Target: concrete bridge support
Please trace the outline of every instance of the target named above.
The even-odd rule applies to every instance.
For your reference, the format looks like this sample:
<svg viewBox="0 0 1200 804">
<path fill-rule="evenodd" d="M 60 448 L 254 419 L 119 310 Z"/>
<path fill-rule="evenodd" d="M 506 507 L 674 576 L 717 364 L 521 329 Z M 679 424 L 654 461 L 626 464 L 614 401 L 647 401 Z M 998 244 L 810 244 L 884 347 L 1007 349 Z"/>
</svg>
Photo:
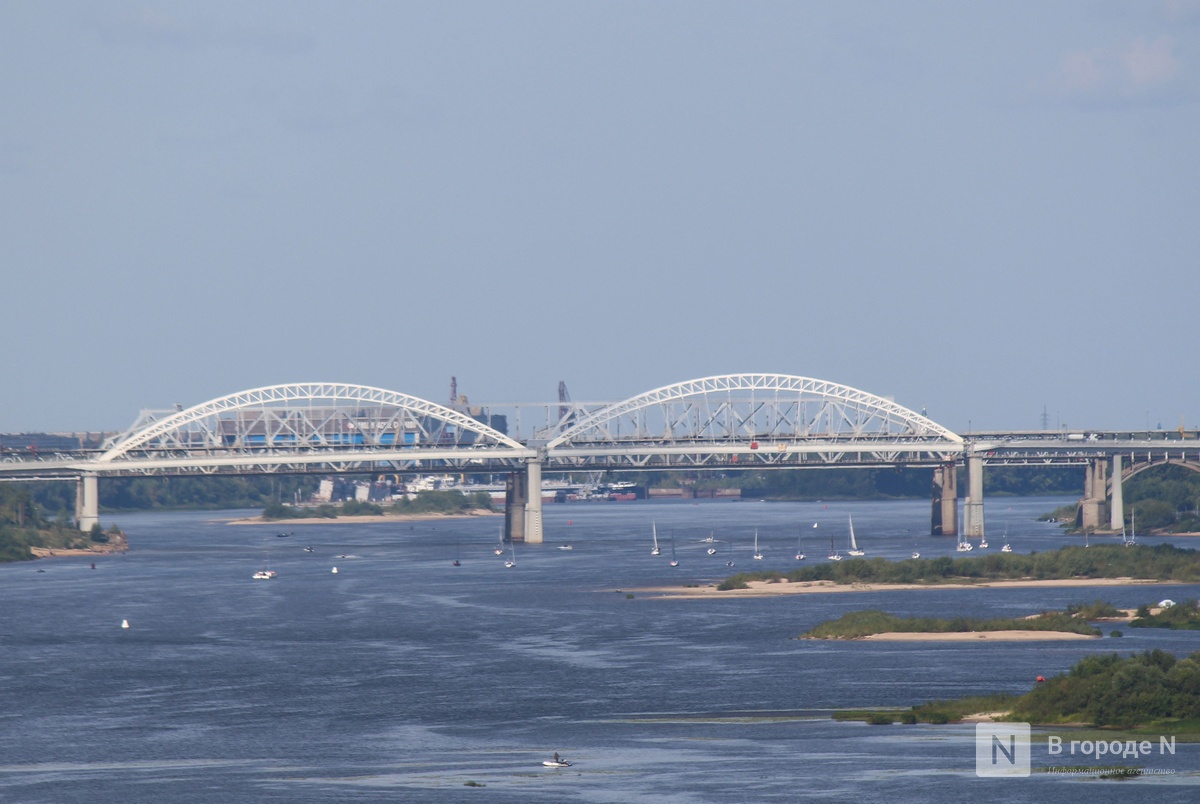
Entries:
<svg viewBox="0 0 1200 804">
<path fill-rule="evenodd" d="M 972 456 L 967 458 L 967 473 L 968 491 L 964 514 L 964 536 L 968 538 L 981 538 L 985 537 L 983 479 L 984 465 L 982 456 Z"/>
<path fill-rule="evenodd" d="M 507 475 L 506 486 L 504 537 L 506 541 L 523 542 L 525 538 L 525 512 L 528 499 L 528 479 L 526 474 L 521 472 L 514 472 Z"/>
<path fill-rule="evenodd" d="M 524 542 L 534 544 L 541 544 L 543 540 L 542 517 L 542 459 L 528 460 L 526 473 L 527 481 L 527 500 L 524 513 Z"/>
<path fill-rule="evenodd" d="M 957 536 L 958 532 L 957 477 L 957 467 L 953 462 L 935 468 L 933 475 L 932 508 L 931 517 L 931 535 Z"/>
<path fill-rule="evenodd" d="M 1115 532 L 1123 530 L 1124 524 L 1122 476 L 1122 455 L 1113 455 L 1112 461 L 1111 478 L 1110 513 L 1110 529 Z"/>
<path fill-rule="evenodd" d="M 1107 484 L 1107 462 L 1102 458 L 1094 458 L 1089 460 L 1085 477 L 1085 485 L 1084 496 L 1079 505 L 1077 519 L 1077 525 L 1086 531 L 1093 530 L 1098 530 L 1102 528 L 1101 518 L 1106 500 Z"/>
<path fill-rule="evenodd" d="M 76 513 L 76 520 L 79 530 L 86 532 L 91 531 L 94 526 L 99 523 L 98 506 L 98 478 L 96 474 L 90 473 L 85 473 L 77 480 Z"/>
</svg>

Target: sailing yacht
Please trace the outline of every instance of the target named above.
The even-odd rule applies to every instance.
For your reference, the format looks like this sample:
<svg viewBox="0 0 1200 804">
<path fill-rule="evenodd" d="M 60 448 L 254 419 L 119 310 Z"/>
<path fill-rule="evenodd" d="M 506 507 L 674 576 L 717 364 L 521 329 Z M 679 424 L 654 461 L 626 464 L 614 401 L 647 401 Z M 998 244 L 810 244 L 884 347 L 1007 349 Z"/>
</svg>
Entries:
<svg viewBox="0 0 1200 804">
<path fill-rule="evenodd" d="M 853 525 L 852 516 L 849 517 L 850 544 L 850 548 L 848 552 L 850 556 L 858 557 L 865 556 L 865 550 L 859 548 L 856 542 Z"/>
<path fill-rule="evenodd" d="M 755 549 L 753 557 L 754 560 L 762 560 L 764 557 L 759 548 L 758 541 L 758 532 L 756 528 L 755 533 Z M 732 552 L 732 544 L 731 546 L 731 554 Z"/>
<path fill-rule="evenodd" d="M 835 549 L 833 537 L 831 535 L 830 539 L 831 545 L 831 549 L 830 554 L 827 558 L 832 561 L 841 561 L 842 559 L 839 552 Z"/>
<path fill-rule="evenodd" d="M 652 556 L 660 556 L 660 550 L 657 539 L 656 527 L 655 523 L 652 522 L 653 547 L 650 554 Z"/>
<path fill-rule="evenodd" d="M 1129 539 L 1126 541 L 1124 537 L 1124 527 L 1122 535 L 1124 546 L 1136 546 L 1136 509 L 1133 509 L 1131 513 L 1131 533 Z"/>
<path fill-rule="evenodd" d="M 277 573 L 269 569 L 269 551 L 267 551 L 266 556 L 264 569 L 255 572 L 252 576 L 253 579 L 260 580 L 268 580 L 276 577 Z"/>
<path fill-rule="evenodd" d="M 731 540 L 730 545 L 730 554 L 729 558 L 726 563 L 726 567 L 733 567 L 735 563 L 733 557 L 733 546 Z M 761 556 L 756 555 L 755 558 L 760 558 Z"/>
<path fill-rule="evenodd" d="M 969 542 L 965 540 L 961 534 L 959 534 L 958 541 L 956 548 L 956 552 L 969 552 L 973 550 L 973 546 Z"/>
<path fill-rule="evenodd" d="M 674 568 L 679 566 L 679 562 L 676 557 L 675 552 L 675 544 L 672 536 L 671 543 L 671 559 L 669 565 Z"/>
<path fill-rule="evenodd" d="M 515 543 L 510 542 L 511 554 L 511 559 L 505 561 L 503 565 L 507 568 L 511 568 L 515 566 Z"/>
<path fill-rule="evenodd" d="M 1006 553 L 1011 553 L 1012 549 L 1011 545 L 1008 540 L 1008 527 L 1006 523 L 1004 534 L 1004 543 L 1001 548 L 1001 552 Z"/>
<path fill-rule="evenodd" d="M 504 554 L 503 546 L 504 538 L 503 525 L 499 535 L 499 540 L 497 545 L 493 551 L 495 555 L 500 556 Z"/>
<path fill-rule="evenodd" d="M 802 536 L 803 530 L 801 527 L 798 531 L 797 551 L 795 556 L 795 560 L 800 561 L 806 560 L 802 548 Z"/>
</svg>

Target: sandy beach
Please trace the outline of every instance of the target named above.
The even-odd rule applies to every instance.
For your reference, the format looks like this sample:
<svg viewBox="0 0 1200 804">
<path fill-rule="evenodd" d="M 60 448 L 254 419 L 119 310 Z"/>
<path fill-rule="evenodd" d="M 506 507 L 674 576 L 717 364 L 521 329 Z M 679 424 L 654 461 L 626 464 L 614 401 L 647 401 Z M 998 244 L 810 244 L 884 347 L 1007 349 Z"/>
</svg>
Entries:
<svg viewBox="0 0 1200 804">
<path fill-rule="evenodd" d="M 1109 579 L 1015 580 L 989 581 L 974 583 L 912 584 L 890 584 L 870 583 L 838 584 L 832 581 L 794 582 L 750 581 L 746 589 L 720 591 L 714 586 L 692 587 L 654 587 L 627 590 L 636 593 L 640 593 L 649 599 L 732 599 L 770 597 L 798 594 L 814 594 L 891 591 L 943 590 L 947 589 L 1071 587 L 1158 585 L 1173 582 L 1126 578 Z"/>
<path fill-rule="evenodd" d="M 340 516 L 333 518 L 314 517 L 306 518 L 267 520 L 261 517 L 253 517 L 227 520 L 226 525 L 267 525 L 285 529 L 293 525 L 318 524 L 358 524 L 417 521 L 496 516 L 501 515 L 496 512 L 477 510 L 456 514 L 432 513 L 406 514 L 396 514 L 388 513 L 376 515 Z"/>
<path fill-rule="evenodd" d="M 999 631 L 955 632 L 887 632 L 855 638 L 855 641 L 896 641 L 947 642 L 1002 641 L 1008 642 L 1023 641 L 1092 640 L 1102 637 L 1069 632 L 1021 630 L 1003 630 Z"/>
</svg>

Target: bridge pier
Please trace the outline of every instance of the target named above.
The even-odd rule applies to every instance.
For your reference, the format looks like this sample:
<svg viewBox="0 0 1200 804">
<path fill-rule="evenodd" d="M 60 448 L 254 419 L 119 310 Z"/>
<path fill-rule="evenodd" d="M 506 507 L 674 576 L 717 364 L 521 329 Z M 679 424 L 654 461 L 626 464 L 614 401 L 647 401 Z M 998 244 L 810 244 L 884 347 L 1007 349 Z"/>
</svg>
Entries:
<svg viewBox="0 0 1200 804">
<path fill-rule="evenodd" d="M 967 460 L 967 471 L 968 491 L 964 514 L 964 536 L 968 538 L 983 538 L 985 534 L 984 515 L 983 477 L 984 465 L 982 456 L 970 456 Z"/>
<path fill-rule="evenodd" d="M 524 512 L 524 539 L 526 543 L 539 544 L 543 543 L 542 516 L 542 459 L 529 459 L 526 470 L 527 482 L 527 500 Z"/>
<path fill-rule="evenodd" d="M 93 473 L 85 473 L 77 479 L 76 512 L 76 522 L 80 531 L 89 532 L 99 522 L 98 507 L 98 476 Z"/>
<path fill-rule="evenodd" d="M 1114 532 L 1123 530 L 1124 524 L 1122 476 L 1122 456 L 1118 454 L 1112 457 L 1110 508 L 1110 527 Z"/>
<path fill-rule="evenodd" d="M 957 468 L 954 462 L 935 467 L 933 474 L 931 525 L 931 534 L 953 536 L 958 534 Z"/>
<path fill-rule="evenodd" d="M 527 474 L 520 472 L 513 472 L 508 474 L 506 481 L 506 493 L 504 535 L 505 541 L 525 542 L 525 511 L 528 498 Z"/>
<path fill-rule="evenodd" d="M 1101 518 L 1106 499 L 1107 483 L 1107 462 L 1102 458 L 1094 458 L 1089 460 L 1085 477 L 1084 497 L 1079 504 L 1076 524 L 1086 531 L 1102 529 Z"/>
</svg>

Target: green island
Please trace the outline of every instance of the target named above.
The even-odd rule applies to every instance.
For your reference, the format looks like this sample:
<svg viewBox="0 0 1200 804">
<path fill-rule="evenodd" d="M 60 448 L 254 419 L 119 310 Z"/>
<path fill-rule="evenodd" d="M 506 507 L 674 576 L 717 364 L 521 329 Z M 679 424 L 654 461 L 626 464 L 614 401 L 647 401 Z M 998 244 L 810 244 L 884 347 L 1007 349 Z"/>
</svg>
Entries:
<svg viewBox="0 0 1200 804">
<path fill-rule="evenodd" d="M 262 519 L 269 521 L 316 518 L 334 519 L 340 516 L 369 516 L 435 514 L 453 515 L 479 511 L 491 511 L 492 507 L 489 495 L 483 492 L 476 492 L 466 495 L 456 490 L 423 492 L 412 499 L 403 499 L 387 506 L 361 501 L 347 501 L 338 505 L 326 504 L 315 506 L 291 506 L 276 502 L 269 503 L 263 510 Z"/>
<path fill-rule="evenodd" d="M 1152 611 L 1149 605 L 1144 605 L 1139 608 L 1129 625 L 1134 628 L 1160 628 L 1178 630 L 1200 630 L 1200 606 L 1196 600 L 1191 599 L 1172 606 Z"/>
<path fill-rule="evenodd" d="M 722 591 L 747 588 L 751 581 L 776 582 L 785 580 L 793 582 L 830 581 L 837 584 L 954 584 L 1007 580 L 1046 580 L 1124 578 L 1142 580 L 1186 582 L 1200 582 L 1200 554 L 1197 550 L 1161 544 L 1153 546 L 1143 545 L 1130 549 L 1121 545 L 1069 546 L 1052 551 L 1028 554 L 998 553 L 968 558 L 943 557 L 895 561 L 859 558 L 819 564 L 786 572 L 768 571 L 735 574 L 722 581 L 717 588 Z"/>
<path fill-rule="evenodd" d="M 1026 618 L 971 619 L 959 617 L 950 619 L 934 618 L 903 618 L 878 610 L 850 612 L 837 619 L 820 624 L 798 637 L 804 639 L 855 639 L 883 633 L 964 633 L 1004 631 L 1040 631 L 1074 633 L 1089 636 L 1101 636 L 1102 631 L 1089 623 L 1085 617 L 1067 611 L 1059 612 L 1046 611 Z"/>
<path fill-rule="evenodd" d="M 834 713 L 834 719 L 863 721 L 879 725 L 895 723 L 953 723 L 985 713 L 992 720 L 1051 725 L 1065 725 L 1174 734 L 1200 739 L 1200 651 L 1178 660 L 1173 654 L 1156 649 L 1122 658 L 1115 653 L 1084 657 L 1067 672 L 1037 683 L 1024 695 L 973 696 L 954 700 L 931 701 L 903 710 L 842 710 Z"/>
<path fill-rule="evenodd" d="M 79 531 L 69 517 L 62 510 L 52 520 L 46 517 L 43 509 L 38 505 L 27 487 L 5 483 L 0 489 L 0 563 L 31 560 L 42 554 L 51 554 L 55 552 L 82 551 L 99 553 L 124 550 L 127 546 L 124 534 L 115 524 L 106 530 L 97 525 L 86 533 Z"/>
</svg>

